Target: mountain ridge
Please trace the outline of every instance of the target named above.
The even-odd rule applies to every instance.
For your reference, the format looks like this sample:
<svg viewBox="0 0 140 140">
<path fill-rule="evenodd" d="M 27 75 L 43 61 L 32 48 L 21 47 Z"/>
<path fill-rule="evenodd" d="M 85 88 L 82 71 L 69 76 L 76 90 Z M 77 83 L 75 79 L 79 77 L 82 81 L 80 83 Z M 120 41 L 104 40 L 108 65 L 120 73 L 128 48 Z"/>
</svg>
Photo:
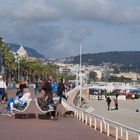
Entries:
<svg viewBox="0 0 140 140">
<path fill-rule="evenodd" d="M 109 62 L 113 63 L 126 64 L 138 64 L 136 63 L 140 64 L 139 61 L 140 63 L 140 51 L 114 51 L 110 52 L 106 52 L 96 53 L 90 54 L 92 53 L 84 54 L 81 55 L 82 57 L 82 63 L 88 64 L 99 65 L 103 63 L 103 62 L 107 63 Z M 74 56 L 66 58 L 66 61 L 70 59 L 72 60 L 70 62 L 77 64 L 80 62 L 80 55 L 77 55 L 78 56 Z"/>
</svg>

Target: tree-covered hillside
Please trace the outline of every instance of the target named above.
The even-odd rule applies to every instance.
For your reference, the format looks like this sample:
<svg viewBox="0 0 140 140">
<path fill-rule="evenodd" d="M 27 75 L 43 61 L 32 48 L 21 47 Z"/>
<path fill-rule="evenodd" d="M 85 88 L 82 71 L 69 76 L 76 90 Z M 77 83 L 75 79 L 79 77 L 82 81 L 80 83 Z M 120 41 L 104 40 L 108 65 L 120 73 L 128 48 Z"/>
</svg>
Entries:
<svg viewBox="0 0 140 140">
<path fill-rule="evenodd" d="M 140 51 L 128 51 L 124 52 L 107 52 L 103 53 L 91 54 L 83 54 L 82 57 L 82 62 L 85 64 L 89 64 L 98 65 L 104 62 L 107 63 L 107 62 L 116 63 L 127 65 L 131 65 L 140 64 Z M 75 56 L 73 60 L 73 63 L 79 63 L 79 58 L 80 58 L 79 56 Z"/>
<path fill-rule="evenodd" d="M 96 65 L 100 65 L 104 63 L 119 64 L 123 70 L 127 70 L 131 69 L 133 71 L 140 71 L 140 51 L 128 51 L 122 52 L 116 51 L 114 52 L 108 52 L 92 54 L 82 54 L 82 64 Z M 70 63 L 79 64 L 80 60 L 80 56 L 74 56 L 73 59 L 71 59 Z"/>
</svg>

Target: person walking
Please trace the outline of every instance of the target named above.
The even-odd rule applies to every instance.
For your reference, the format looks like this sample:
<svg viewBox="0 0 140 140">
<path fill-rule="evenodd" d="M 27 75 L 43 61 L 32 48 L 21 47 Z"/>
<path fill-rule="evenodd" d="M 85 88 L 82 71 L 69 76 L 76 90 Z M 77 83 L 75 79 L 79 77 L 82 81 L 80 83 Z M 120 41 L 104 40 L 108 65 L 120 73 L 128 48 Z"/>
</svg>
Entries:
<svg viewBox="0 0 140 140">
<path fill-rule="evenodd" d="M 2 103 L 5 102 L 5 98 L 7 98 L 6 90 L 7 88 L 6 83 L 3 79 L 3 76 L 0 75 L 0 100 Z"/>
<path fill-rule="evenodd" d="M 63 79 L 60 79 L 60 81 L 58 85 L 58 96 L 60 96 L 59 102 L 60 104 L 63 97 L 66 101 L 67 99 L 64 93 L 65 91 L 65 87 L 63 81 Z"/>
<path fill-rule="evenodd" d="M 110 110 L 110 107 L 111 101 L 110 97 L 107 97 L 106 99 L 108 110 Z"/>
</svg>

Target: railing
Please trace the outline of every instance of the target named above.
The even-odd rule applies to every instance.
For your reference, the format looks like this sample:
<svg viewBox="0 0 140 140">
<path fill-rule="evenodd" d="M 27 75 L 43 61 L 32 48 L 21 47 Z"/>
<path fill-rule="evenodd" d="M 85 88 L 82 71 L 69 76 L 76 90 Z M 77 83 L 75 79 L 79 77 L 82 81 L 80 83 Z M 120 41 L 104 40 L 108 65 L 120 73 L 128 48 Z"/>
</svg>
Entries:
<svg viewBox="0 0 140 140">
<path fill-rule="evenodd" d="M 130 127 L 128 127 L 124 125 L 114 121 L 104 118 L 103 117 L 93 113 L 90 113 L 92 109 L 92 108 L 88 110 L 85 110 L 76 106 L 69 102 L 62 100 L 62 103 L 65 108 L 69 110 L 72 110 L 77 118 L 83 122 L 87 124 L 91 127 L 94 127 L 95 130 L 99 129 L 99 130 L 102 134 L 103 132 L 107 134 L 107 136 L 114 135 L 116 139 L 117 140 L 121 138 L 122 139 L 129 140 L 129 136 L 132 136 L 133 134 L 133 138 L 137 140 L 140 140 L 140 130 L 134 129 Z M 69 92 L 72 94 L 72 91 Z"/>
</svg>

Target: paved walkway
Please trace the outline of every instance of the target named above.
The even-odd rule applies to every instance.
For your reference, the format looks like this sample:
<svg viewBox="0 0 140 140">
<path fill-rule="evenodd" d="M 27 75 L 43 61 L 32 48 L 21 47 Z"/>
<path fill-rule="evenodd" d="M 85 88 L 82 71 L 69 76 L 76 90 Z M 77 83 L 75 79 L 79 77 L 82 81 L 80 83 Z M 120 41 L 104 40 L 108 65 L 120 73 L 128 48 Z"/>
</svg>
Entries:
<svg viewBox="0 0 140 140">
<path fill-rule="evenodd" d="M 137 110 L 135 109 L 139 109 L 140 112 L 140 109 L 140 99 L 134 99 L 136 100 L 131 100 L 119 101 L 119 110 L 113 110 L 108 111 L 107 108 L 107 104 L 105 100 L 91 100 L 89 101 L 87 106 L 91 106 L 95 108 L 96 109 L 92 112 L 95 113 L 99 115 L 109 119 L 120 123 L 133 128 L 140 130 L 140 113 L 135 111 Z M 111 105 L 112 108 L 114 106 L 114 102 L 112 100 Z"/>
<path fill-rule="evenodd" d="M 92 139 L 99 140 L 112 140 L 115 138 L 109 137 L 108 137 L 104 134 L 99 133 L 99 131 L 95 131 L 95 130 L 77 120 L 78 119 L 72 118 L 60 118 L 57 120 L 47 120 L 25 119 L 18 119 L 10 118 L 7 116 L 1 117 L 0 115 L 0 134 L 1 140 L 43 140 L 47 139 L 52 140 L 79 140 L 94 140 Z"/>
<path fill-rule="evenodd" d="M 91 128 L 87 125 L 86 125 L 77 119 L 75 118 L 69 118 L 71 117 L 64 118 L 62 117 L 57 120 L 41 119 L 17 119 L 13 117 L 5 116 L 4 116 L 0 114 L 0 139 L 3 140 L 43 140 L 47 139 L 52 140 L 59 140 L 57 139 L 64 140 L 94 140 L 92 139 L 99 140 L 112 140 L 115 138 L 111 137 L 107 137 L 106 134 L 102 134 L 98 131 L 96 131 L 92 128 Z M 32 102 L 32 108 L 31 113 L 32 113 L 36 110 L 34 105 Z"/>
</svg>

